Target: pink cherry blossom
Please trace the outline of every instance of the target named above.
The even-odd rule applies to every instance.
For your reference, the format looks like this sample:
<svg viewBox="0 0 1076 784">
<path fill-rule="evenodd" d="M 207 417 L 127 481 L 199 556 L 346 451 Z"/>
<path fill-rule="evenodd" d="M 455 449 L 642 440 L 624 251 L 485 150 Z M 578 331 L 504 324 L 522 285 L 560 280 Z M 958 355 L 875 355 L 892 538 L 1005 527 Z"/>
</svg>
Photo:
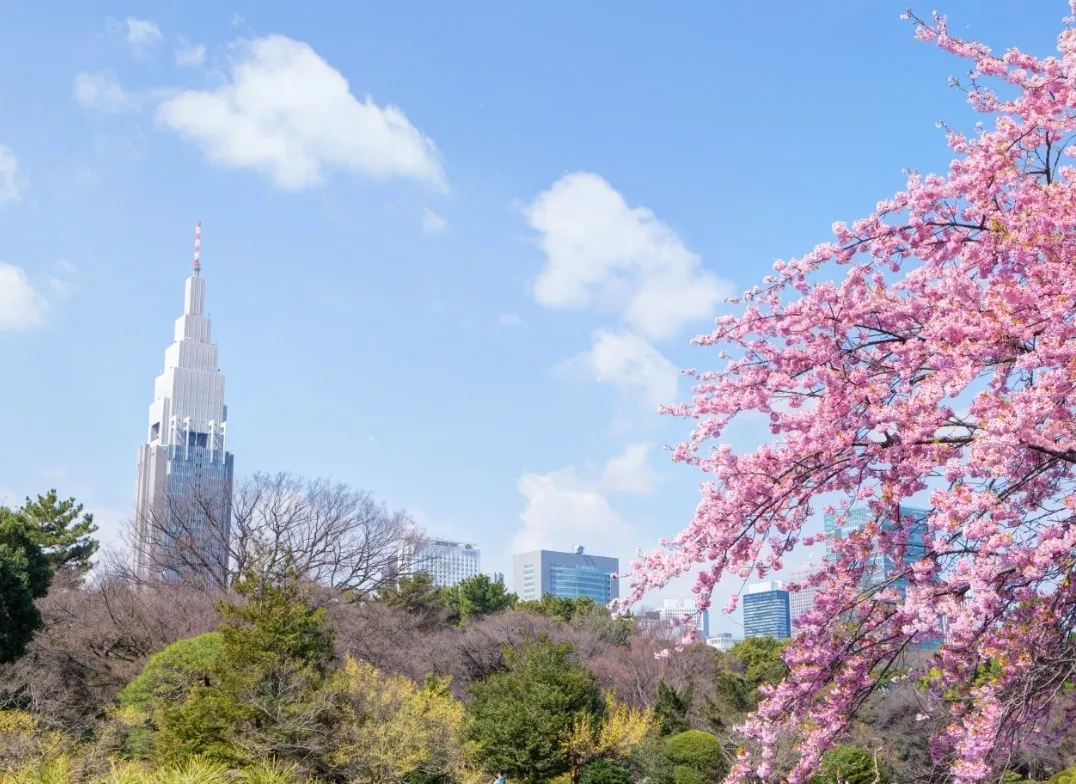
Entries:
<svg viewBox="0 0 1076 784">
<path fill-rule="evenodd" d="M 694 431 L 672 454 L 708 475 L 695 517 L 679 535 L 633 565 L 626 605 L 679 576 L 693 572 L 700 609 L 724 575 L 765 577 L 802 543 L 804 525 L 826 498 L 839 519 L 854 505 L 870 509 L 874 522 L 835 545 L 832 567 L 811 578 L 819 587 L 816 602 L 785 656 L 792 675 L 772 690 L 740 730 L 746 739 L 728 781 L 806 781 L 826 749 L 839 740 L 858 704 L 908 649 L 945 627 L 945 641 L 920 675 L 929 681 L 934 760 L 955 784 L 984 781 L 1023 736 L 1048 730 L 1055 693 L 1076 670 L 1072 632 L 1076 623 L 1076 251 L 1076 145 L 1076 31 L 1070 25 L 1058 38 L 1058 56 L 1039 59 L 1012 49 L 999 57 L 981 44 L 954 37 L 939 14 L 927 23 L 910 14 L 918 38 L 971 62 L 970 104 L 993 119 L 968 135 L 945 129 L 954 157 L 945 175 L 910 172 L 905 189 L 880 202 L 875 212 L 850 224 L 834 223 L 833 238 L 799 259 L 777 262 L 774 276 L 730 303 L 742 306 L 694 341 L 724 363 L 720 370 L 688 372 L 696 382 L 693 399 L 666 412 L 694 420 Z M 719 442 L 730 422 L 753 411 L 764 416 L 774 438 L 749 454 Z M 914 496 L 929 497 L 925 555 L 907 563 L 908 522 L 896 510 Z M 879 550 L 901 567 L 893 580 L 864 590 L 864 561 Z M 792 735 L 800 758 L 791 772 L 775 769 L 777 742 Z M 1005 88 L 995 93 L 985 82 L 1000 79 Z"/>
</svg>

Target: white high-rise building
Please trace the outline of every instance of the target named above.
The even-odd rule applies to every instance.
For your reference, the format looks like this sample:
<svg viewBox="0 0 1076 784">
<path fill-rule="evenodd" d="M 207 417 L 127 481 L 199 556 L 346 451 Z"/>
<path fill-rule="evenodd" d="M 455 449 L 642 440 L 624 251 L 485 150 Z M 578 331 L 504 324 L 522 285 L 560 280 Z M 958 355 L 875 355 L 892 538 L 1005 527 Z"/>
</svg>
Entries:
<svg viewBox="0 0 1076 784">
<path fill-rule="evenodd" d="M 423 534 L 414 536 L 406 540 L 399 546 L 398 560 L 400 575 L 407 574 L 413 575 L 424 572 L 430 575 L 436 587 L 453 587 L 464 580 L 477 576 L 480 572 L 481 549 L 473 544 L 429 537 Z"/>
<path fill-rule="evenodd" d="M 735 639 L 731 633 L 727 632 L 720 632 L 713 636 L 707 637 L 706 642 L 708 646 L 720 651 L 731 651 L 740 640 Z"/>
<path fill-rule="evenodd" d="M 165 350 L 164 369 L 155 382 L 146 442 L 139 448 L 136 491 L 134 572 L 145 579 L 171 579 L 191 573 L 220 586 L 226 582 L 233 481 L 233 455 L 226 451 L 227 408 L 224 404 L 225 379 L 218 367 L 218 347 L 211 342 L 211 322 L 205 311 L 205 279 L 200 276 L 200 223 L 196 225 L 194 259 L 191 275 L 186 280 L 183 314 L 176 320 L 173 343 Z"/>
<path fill-rule="evenodd" d="M 663 603 L 663 607 L 660 611 L 660 618 L 682 633 L 692 626 L 703 639 L 709 636 L 709 620 L 708 611 L 699 611 L 696 602 L 690 599 L 666 599 Z"/>
<path fill-rule="evenodd" d="M 815 562 L 811 555 L 807 563 L 791 571 L 790 582 L 802 586 L 798 591 L 789 591 L 790 617 L 794 629 L 797 624 L 797 619 L 813 608 L 816 596 L 818 592 L 818 587 L 809 584 L 810 578 L 824 569 L 827 564 Z"/>
</svg>

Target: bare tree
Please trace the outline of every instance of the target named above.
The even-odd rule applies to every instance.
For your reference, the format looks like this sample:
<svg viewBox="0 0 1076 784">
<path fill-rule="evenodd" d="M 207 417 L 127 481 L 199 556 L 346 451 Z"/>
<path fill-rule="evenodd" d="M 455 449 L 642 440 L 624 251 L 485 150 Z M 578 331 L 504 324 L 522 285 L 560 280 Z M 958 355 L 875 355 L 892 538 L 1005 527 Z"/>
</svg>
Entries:
<svg viewBox="0 0 1076 784">
<path fill-rule="evenodd" d="M 412 536 L 405 513 L 388 510 L 368 493 L 338 483 L 281 473 L 273 475 L 258 473 L 238 484 L 227 504 L 221 504 L 219 493 L 194 487 L 180 497 L 168 498 L 144 520 L 134 520 L 126 541 L 132 554 L 131 575 L 145 581 L 161 577 L 199 583 L 216 590 L 226 590 L 238 575 L 251 571 L 270 579 L 283 568 L 286 561 L 306 579 L 362 597 L 395 580 L 402 567 L 400 556 L 410 548 L 400 547 Z"/>
<path fill-rule="evenodd" d="M 0 709 L 14 707 L 30 710 L 49 726 L 60 726 L 77 731 L 87 730 L 98 719 L 102 710 L 143 667 L 148 656 L 171 643 L 216 628 L 217 614 L 211 597 L 200 591 L 190 591 L 183 585 L 160 583 L 137 590 L 130 582 L 106 574 L 86 586 L 55 586 L 39 604 L 45 624 L 29 645 L 26 655 L 14 662 L 0 666 Z"/>
</svg>

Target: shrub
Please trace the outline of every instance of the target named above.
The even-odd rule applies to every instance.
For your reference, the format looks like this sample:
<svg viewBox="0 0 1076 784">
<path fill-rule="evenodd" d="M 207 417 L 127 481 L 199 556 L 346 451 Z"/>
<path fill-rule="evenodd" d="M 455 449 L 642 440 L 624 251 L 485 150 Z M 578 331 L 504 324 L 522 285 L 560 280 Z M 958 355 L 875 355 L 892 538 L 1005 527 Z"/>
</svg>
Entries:
<svg viewBox="0 0 1076 784">
<path fill-rule="evenodd" d="M 1054 775 L 1049 779 L 1047 780 L 1046 784 L 1076 784 L 1076 766 L 1062 771 Z"/>
<path fill-rule="evenodd" d="M 586 765 L 581 772 L 578 779 L 578 784 L 632 784 L 632 778 L 630 772 L 623 766 L 604 759 L 598 759 Z"/>
<path fill-rule="evenodd" d="M 819 767 L 809 784 L 889 784 L 890 778 L 872 753 L 865 749 L 853 746 L 839 746 L 825 753 Z"/>
<path fill-rule="evenodd" d="M 709 771 L 720 765 L 722 761 L 722 748 L 719 740 L 712 734 L 697 730 L 690 730 L 668 737 L 665 746 L 665 753 L 669 760 L 675 764 L 682 765 L 701 771 Z"/>
<path fill-rule="evenodd" d="M 712 734 L 696 730 L 689 730 L 669 737 L 665 744 L 665 756 L 673 765 L 672 775 L 674 784 L 705 784 L 722 778 L 727 771 L 720 741 Z"/>
<path fill-rule="evenodd" d="M 206 681 L 212 674 L 220 656 L 223 637 L 219 632 L 212 632 L 179 641 L 150 656 L 143 670 L 118 694 L 118 702 L 121 708 L 150 713 L 162 702 L 175 702 L 185 697 L 195 684 Z"/>
<path fill-rule="evenodd" d="M 550 779 L 570 770 L 570 760 L 559 741 L 572 730 L 578 719 L 588 713 L 596 723 L 604 720 L 605 706 L 599 686 L 593 673 L 581 664 L 570 645 L 553 643 L 543 636 L 506 651 L 504 670 L 474 684 L 471 690 L 474 698 L 468 708 L 467 736 L 475 745 L 474 759 L 485 771 L 501 771 L 511 779 L 532 784 Z"/>
</svg>

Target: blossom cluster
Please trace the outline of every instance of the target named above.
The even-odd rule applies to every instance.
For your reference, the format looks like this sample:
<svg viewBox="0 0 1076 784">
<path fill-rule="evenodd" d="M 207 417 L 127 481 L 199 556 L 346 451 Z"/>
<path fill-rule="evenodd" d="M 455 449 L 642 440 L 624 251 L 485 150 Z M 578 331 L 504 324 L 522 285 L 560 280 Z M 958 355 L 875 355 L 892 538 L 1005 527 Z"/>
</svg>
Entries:
<svg viewBox="0 0 1076 784">
<path fill-rule="evenodd" d="M 834 547 L 832 567 L 811 578 L 822 588 L 785 658 L 792 674 L 767 696 L 741 730 L 747 740 L 729 781 L 775 780 L 801 784 L 840 735 L 859 704 L 910 649 L 945 628 L 945 640 L 921 675 L 931 684 L 931 699 L 920 718 L 933 728 L 933 761 L 956 784 L 982 782 L 1019 739 L 1046 726 L 1054 694 L 1076 667 L 1072 636 L 1076 620 L 1076 489 L 1076 176 L 1071 139 L 1076 129 L 1076 30 L 1070 17 L 1058 41 L 1058 56 L 1038 58 L 1011 49 L 998 57 L 983 45 L 951 36 L 943 16 L 912 18 L 918 38 L 971 61 L 969 102 L 992 120 L 972 136 L 948 131 L 953 158 L 946 175 L 910 173 L 906 187 L 854 224 L 835 223 L 831 240 L 799 259 L 776 263 L 774 275 L 732 303 L 740 306 L 695 343 L 721 351 L 722 370 L 689 372 L 696 382 L 692 401 L 666 411 L 695 421 L 691 436 L 673 455 L 708 474 L 695 516 L 683 532 L 633 565 L 627 604 L 683 574 L 694 573 L 699 609 L 708 608 L 714 586 L 726 575 L 765 577 L 805 541 L 804 527 L 822 496 L 845 499 L 830 511 L 839 518 L 853 506 L 869 508 L 874 523 Z M 739 453 L 720 441 L 730 422 L 745 414 L 765 416 L 773 439 L 750 453 Z M 930 498 L 924 548 L 909 559 L 908 534 L 913 521 L 901 519 L 899 506 L 914 496 Z M 899 566 L 894 580 L 865 587 L 863 565 L 875 551 Z M 790 737 L 797 739 L 798 761 L 790 772 L 776 770 L 778 743 Z M 983 85 L 988 78 L 1005 81 L 1004 96 Z"/>
</svg>

